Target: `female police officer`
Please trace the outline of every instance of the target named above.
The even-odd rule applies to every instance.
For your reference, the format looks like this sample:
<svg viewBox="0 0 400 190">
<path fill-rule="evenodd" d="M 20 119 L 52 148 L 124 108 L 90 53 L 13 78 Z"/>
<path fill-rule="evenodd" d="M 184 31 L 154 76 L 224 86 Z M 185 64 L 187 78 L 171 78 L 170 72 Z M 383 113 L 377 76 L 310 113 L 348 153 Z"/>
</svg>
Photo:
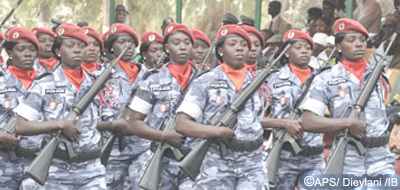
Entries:
<svg viewBox="0 0 400 190">
<path fill-rule="evenodd" d="M 265 168 L 262 159 L 262 154 L 263 130 L 257 117 L 262 113 L 261 100 L 258 92 L 254 93 L 237 115 L 237 121 L 236 128 L 232 129 L 210 125 L 207 121 L 211 116 L 215 115 L 210 122 L 215 123 L 219 116 L 223 111 L 218 109 L 227 105 L 231 102 L 238 96 L 238 92 L 251 82 L 253 78 L 244 65 L 244 60 L 246 56 L 251 48 L 251 41 L 247 32 L 236 25 L 226 25 L 218 30 L 216 48 L 217 56 L 221 64 L 211 71 L 200 76 L 194 82 L 178 111 L 177 130 L 187 136 L 201 138 L 219 138 L 228 142 L 229 138 L 227 154 L 223 158 L 220 154 L 219 148 L 217 144 L 212 144 L 203 162 L 201 172 L 197 178 L 194 185 L 196 189 L 212 189 L 216 187 L 223 189 L 264 189 L 268 187 L 268 182 Z"/>
</svg>

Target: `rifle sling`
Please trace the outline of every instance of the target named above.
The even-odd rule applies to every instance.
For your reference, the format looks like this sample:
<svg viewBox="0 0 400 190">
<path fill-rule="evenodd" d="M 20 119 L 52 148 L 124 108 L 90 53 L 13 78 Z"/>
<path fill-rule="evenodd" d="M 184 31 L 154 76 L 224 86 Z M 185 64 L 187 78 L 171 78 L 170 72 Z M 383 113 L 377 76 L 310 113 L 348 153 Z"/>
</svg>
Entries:
<svg viewBox="0 0 400 190">
<path fill-rule="evenodd" d="M 389 139 L 390 137 L 390 133 L 389 131 L 385 131 L 381 136 L 371 137 L 367 137 L 361 141 L 363 145 L 367 148 L 374 148 L 383 146 L 387 144 L 388 144 Z M 338 139 L 339 138 L 343 135 L 339 134 L 336 138 Z"/>
</svg>

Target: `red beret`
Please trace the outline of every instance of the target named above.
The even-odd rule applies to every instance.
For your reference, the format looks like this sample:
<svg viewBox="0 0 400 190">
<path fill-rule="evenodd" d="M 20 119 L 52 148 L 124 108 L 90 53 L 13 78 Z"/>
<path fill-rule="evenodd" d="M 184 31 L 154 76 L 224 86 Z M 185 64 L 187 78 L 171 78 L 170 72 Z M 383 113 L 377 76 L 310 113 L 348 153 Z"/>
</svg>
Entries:
<svg viewBox="0 0 400 190">
<path fill-rule="evenodd" d="M 33 27 L 32 31 L 37 37 L 38 35 L 43 33 L 46 34 L 51 35 L 49 36 L 55 37 L 55 33 L 49 29 L 45 28 L 41 28 L 38 27 L 34 28 Z"/>
<path fill-rule="evenodd" d="M 289 29 L 284 35 L 283 39 L 283 43 L 288 42 L 286 41 L 297 40 L 304 40 L 308 41 L 311 45 L 312 50 L 314 47 L 314 43 L 311 37 L 306 33 L 300 30 L 296 29 Z"/>
<path fill-rule="evenodd" d="M 39 51 L 39 43 L 36 37 L 32 31 L 26 28 L 20 27 L 14 27 L 7 31 L 7 32 L 6 36 L 5 36 L 8 41 L 16 41 L 14 42 L 23 41 L 28 41 L 34 44 Z"/>
<path fill-rule="evenodd" d="M 134 41 L 136 46 L 138 46 L 139 42 L 138 38 L 134 30 L 128 25 L 120 23 L 114 23 L 110 28 L 108 32 L 108 37 L 115 35 L 127 34 L 131 36 L 132 37 Z"/>
<path fill-rule="evenodd" d="M 84 42 L 87 46 L 89 43 L 88 39 L 82 28 L 72 23 L 63 23 L 57 27 L 56 32 L 56 36 L 59 37 L 70 37 L 75 38 Z"/>
<path fill-rule="evenodd" d="M 197 29 L 191 29 L 191 31 L 196 41 L 197 40 L 201 40 L 205 42 L 210 48 L 211 44 L 211 43 L 209 39 L 206 34 L 201 31 Z"/>
<path fill-rule="evenodd" d="M 142 36 L 141 39 L 141 43 L 145 43 L 156 42 L 163 43 L 164 37 L 158 33 L 153 31 L 147 31 L 149 32 L 145 32 Z"/>
<path fill-rule="evenodd" d="M 361 24 L 355 20 L 348 18 L 340 18 L 335 22 L 333 26 L 335 34 L 335 35 L 341 33 L 346 33 L 352 31 L 356 31 L 361 33 L 364 35 L 368 38 L 369 36 L 369 34 L 365 27 Z"/>
<path fill-rule="evenodd" d="M 177 32 L 182 32 L 189 36 L 189 37 L 191 41 L 193 45 L 195 40 L 192 33 L 190 29 L 186 26 L 182 24 L 173 22 L 166 27 L 164 32 L 165 36 Z"/>
<path fill-rule="evenodd" d="M 82 28 L 85 34 L 89 36 L 89 35 L 96 39 L 100 44 L 101 46 L 101 50 L 104 50 L 104 44 L 103 40 L 100 36 L 98 32 L 92 28 L 87 26 L 86 26 L 82 27 Z"/>
<path fill-rule="evenodd" d="M 3 34 L 0 32 L 0 40 L 3 40 L 4 38 Z"/>
<path fill-rule="evenodd" d="M 226 37 L 232 35 L 238 35 L 242 37 L 246 40 L 248 44 L 249 50 L 251 49 L 251 44 L 252 46 L 251 40 L 247 32 L 240 27 L 241 26 L 235 25 L 224 25 L 226 26 L 222 26 L 218 31 L 217 36 L 216 38 L 218 42 L 221 38 Z"/>
<path fill-rule="evenodd" d="M 263 35 L 262 35 L 260 31 L 259 31 L 255 28 L 251 26 L 246 25 L 242 25 L 241 28 L 245 30 L 248 33 L 252 33 L 254 34 L 260 39 L 262 47 L 263 49 L 265 46 L 265 39 Z"/>
</svg>

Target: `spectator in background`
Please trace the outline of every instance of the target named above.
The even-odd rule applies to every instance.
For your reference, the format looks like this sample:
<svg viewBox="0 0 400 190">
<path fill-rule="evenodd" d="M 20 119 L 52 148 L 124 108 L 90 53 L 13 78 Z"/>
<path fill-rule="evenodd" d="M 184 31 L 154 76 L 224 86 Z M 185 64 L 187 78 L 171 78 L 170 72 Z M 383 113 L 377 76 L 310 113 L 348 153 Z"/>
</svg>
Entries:
<svg viewBox="0 0 400 190">
<path fill-rule="evenodd" d="M 328 18 L 332 20 L 330 21 L 334 21 L 336 16 L 335 15 L 335 10 L 337 6 L 336 2 L 332 0 L 324 0 L 323 3 L 322 9 L 323 15 L 323 17 L 327 17 Z"/>
<path fill-rule="evenodd" d="M 165 28 L 171 23 L 175 21 L 170 17 L 166 18 L 163 20 L 161 27 L 163 37 L 164 35 Z"/>
<path fill-rule="evenodd" d="M 125 8 L 124 6 L 120 4 L 121 5 L 117 5 L 115 9 L 115 23 L 125 23 L 126 25 L 127 21 L 126 18 L 129 13 Z"/>
<path fill-rule="evenodd" d="M 312 39 L 313 39 L 314 44 L 315 44 L 309 64 L 309 66 L 315 69 L 318 69 L 323 65 L 325 60 L 319 60 L 318 55 L 322 52 L 323 52 L 326 46 L 327 42 L 328 35 L 327 35 L 324 33 L 315 33 L 315 34 Z"/>
<path fill-rule="evenodd" d="M 321 8 L 317 7 L 312 7 L 308 9 L 307 12 L 308 13 L 307 24 L 309 25 L 312 20 L 322 17 L 323 13 Z"/>
<path fill-rule="evenodd" d="M 240 17 L 240 21 L 242 25 L 246 25 L 254 27 L 254 19 L 250 17 L 245 15 L 241 15 Z"/>
<path fill-rule="evenodd" d="M 230 12 L 225 12 L 222 16 L 222 21 L 223 25 L 229 25 L 233 24 L 237 25 L 239 23 L 239 19 L 236 17 L 234 13 Z"/>
<path fill-rule="evenodd" d="M 377 33 L 380 31 L 381 25 L 382 10 L 380 4 L 375 0 L 362 0 L 354 11 L 353 15 L 353 19 L 358 21 L 360 23 L 367 29 L 369 33 Z"/>
<path fill-rule="evenodd" d="M 281 7 L 282 5 L 280 0 L 271 0 L 269 4 L 268 5 L 268 12 L 272 17 L 272 18 L 269 24 L 266 25 L 265 28 L 268 29 L 272 30 L 275 34 L 280 34 L 282 35 L 287 31 L 292 28 L 292 27 L 288 21 L 286 20 L 280 15 L 281 11 Z"/>
<path fill-rule="evenodd" d="M 330 19 L 326 17 L 319 17 L 321 18 L 317 18 L 315 22 L 316 22 L 315 31 L 317 33 L 323 33 L 329 36 L 330 35 L 332 35 L 332 29 L 331 31 L 332 25 L 332 23 Z"/>
</svg>

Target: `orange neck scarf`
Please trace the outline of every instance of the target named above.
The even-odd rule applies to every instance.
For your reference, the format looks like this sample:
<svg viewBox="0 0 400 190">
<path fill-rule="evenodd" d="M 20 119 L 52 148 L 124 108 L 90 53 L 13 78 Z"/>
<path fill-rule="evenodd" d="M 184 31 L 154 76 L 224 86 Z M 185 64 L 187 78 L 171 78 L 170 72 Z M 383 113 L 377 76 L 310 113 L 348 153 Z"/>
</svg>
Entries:
<svg viewBox="0 0 400 190">
<path fill-rule="evenodd" d="M 81 84 L 84 80 L 84 73 L 82 69 L 77 70 L 69 69 L 62 67 L 63 71 L 69 81 L 75 86 L 77 92 L 79 90 Z"/>
<path fill-rule="evenodd" d="M 99 67 L 100 67 L 98 62 L 90 63 L 83 62 L 81 66 L 85 71 L 89 73 L 93 73 L 95 71 L 99 69 Z"/>
<path fill-rule="evenodd" d="M 11 64 L 8 68 L 10 72 L 14 77 L 20 81 L 26 90 L 28 90 L 36 76 L 36 70 L 32 68 L 33 69 L 28 70 L 24 70 L 19 68 L 12 65 Z"/>
<path fill-rule="evenodd" d="M 188 62 L 187 64 L 168 64 L 168 68 L 171 74 L 177 81 L 183 91 L 185 91 L 186 88 L 188 84 L 187 84 L 190 78 L 191 72 L 191 66 Z"/>
<path fill-rule="evenodd" d="M 367 65 L 367 63 L 365 59 L 361 59 L 357 61 L 354 62 L 343 59 L 341 60 L 342 64 L 346 70 L 354 75 L 359 79 L 361 85 L 362 82 L 363 76 L 363 75 L 366 69 Z"/>
<path fill-rule="evenodd" d="M 139 73 L 139 69 L 136 62 L 126 62 L 122 60 L 119 60 L 117 64 L 123 69 L 129 78 L 131 83 L 132 84 L 133 84 L 137 77 Z"/>
<path fill-rule="evenodd" d="M 312 72 L 311 68 L 308 65 L 306 69 L 304 69 L 300 68 L 291 64 L 289 64 L 289 67 L 293 74 L 294 73 L 300 80 L 303 87 L 305 83 L 310 76 Z"/>
<path fill-rule="evenodd" d="M 245 64 L 245 66 L 247 67 L 247 71 L 248 69 L 251 73 L 252 72 L 256 71 L 257 63 L 256 61 L 254 64 Z"/>
<path fill-rule="evenodd" d="M 58 62 L 54 57 L 50 57 L 52 58 L 38 58 L 38 60 L 40 64 L 43 68 L 45 68 L 46 71 L 52 71 L 54 69 Z"/>
<path fill-rule="evenodd" d="M 226 73 L 229 79 L 231 80 L 235 87 L 237 92 L 239 92 L 244 82 L 246 76 L 246 72 L 247 68 L 245 65 L 240 69 L 235 70 L 233 69 L 228 65 L 226 63 L 222 63 L 221 66 L 222 70 Z"/>
</svg>

